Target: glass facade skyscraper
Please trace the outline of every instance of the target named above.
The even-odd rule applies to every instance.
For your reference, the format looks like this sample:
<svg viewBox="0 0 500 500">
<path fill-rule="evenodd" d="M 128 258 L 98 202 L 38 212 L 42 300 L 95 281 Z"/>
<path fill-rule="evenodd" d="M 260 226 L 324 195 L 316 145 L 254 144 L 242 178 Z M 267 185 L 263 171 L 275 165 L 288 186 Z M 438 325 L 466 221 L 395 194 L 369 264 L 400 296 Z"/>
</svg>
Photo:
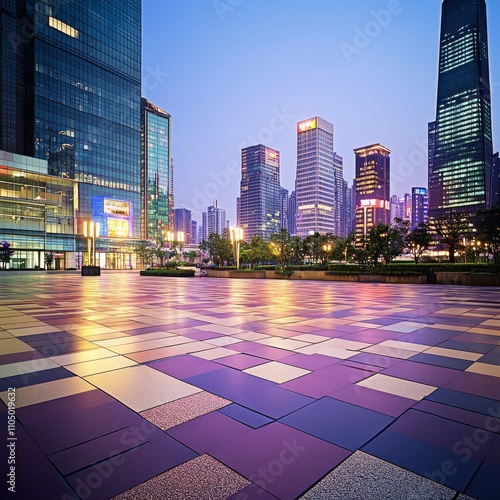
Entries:
<svg viewBox="0 0 500 500">
<path fill-rule="evenodd" d="M 240 193 L 240 204 L 239 215 L 240 225 L 243 230 L 244 238 L 247 242 L 254 236 L 261 236 L 267 239 L 280 228 L 281 197 L 280 176 L 280 152 L 261 144 L 242 149 L 242 173 Z"/>
<path fill-rule="evenodd" d="M 141 64 L 141 0 L 71 0 L 7 1 L 2 1 L 1 22 L 2 31 L 0 88 L 2 105 L 1 149 L 46 160 L 49 174 L 76 179 L 79 184 L 79 198 L 76 204 L 77 234 L 82 235 L 84 221 L 100 222 L 101 232 L 96 244 L 100 264 L 109 267 L 130 267 L 134 264 L 133 241 L 141 238 L 141 138 L 140 134 Z M 79 253 L 85 250 L 85 238 L 77 239 Z"/>
<path fill-rule="evenodd" d="M 334 158 L 334 125 L 319 117 L 315 117 L 298 123 L 297 128 L 297 151 L 296 192 L 297 213 L 296 220 L 296 235 L 303 238 L 314 232 L 324 233 L 335 233 L 335 194 L 336 188 Z"/>
<path fill-rule="evenodd" d="M 493 158 L 491 120 L 490 80 L 489 73 L 486 6 L 485 0 L 443 0 L 442 8 L 438 87 L 434 152 L 429 164 L 429 217 L 435 217 L 452 210 L 470 214 L 490 206 L 492 195 L 492 166 Z"/>
<path fill-rule="evenodd" d="M 420 223 L 426 223 L 428 220 L 428 192 L 426 188 L 418 187 L 413 187 L 412 190 L 411 203 L 412 201 L 411 220 L 411 230 L 415 229 Z"/>
<path fill-rule="evenodd" d="M 174 230 L 174 216 L 172 182 L 172 164 L 170 151 L 171 133 L 171 115 L 144 98 L 141 101 L 141 111 L 142 122 L 141 127 L 142 149 L 142 157 L 143 211 L 144 215 L 143 222 L 144 239 L 155 239 L 158 232 L 162 233 Z"/>
<path fill-rule="evenodd" d="M 390 150 L 379 143 L 354 150 L 356 175 L 355 183 L 356 211 L 356 237 L 358 241 L 371 228 L 379 223 L 390 224 Z"/>
</svg>

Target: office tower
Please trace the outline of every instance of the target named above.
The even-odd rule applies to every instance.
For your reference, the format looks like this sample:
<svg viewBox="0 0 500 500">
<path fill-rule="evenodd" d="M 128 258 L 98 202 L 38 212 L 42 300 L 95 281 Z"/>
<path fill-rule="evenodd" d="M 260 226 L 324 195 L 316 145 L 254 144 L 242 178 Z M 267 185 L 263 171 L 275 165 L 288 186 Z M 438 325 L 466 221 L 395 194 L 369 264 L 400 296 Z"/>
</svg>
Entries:
<svg viewBox="0 0 500 500">
<path fill-rule="evenodd" d="M 392 224 L 396 218 L 403 220 L 411 221 L 411 196 L 408 192 L 403 197 L 399 197 L 396 195 L 391 196 L 390 201 L 390 223 Z"/>
<path fill-rule="evenodd" d="M 86 240 L 83 236 L 84 221 L 100 222 L 100 236 L 97 240 L 98 264 L 123 268 L 135 266 L 134 239 L 141 239 L 141 109 L 141 0 L 122 0 L 22 1 L 2 1 L 0 13 L 1 50 L 0 67 L 0 150 L 46 160 L 51 173 L 76 179 L 79 183 L 76 219 L 77 223 L 77 248 L 80 255 L 86 250 Z"/>
<path fill-rule="evenodd" d="M 335 189 L 333 125 L 320 117 L 315 117 L 298 123 L 297 128 L 297 151 L 296 192 L 297 207 L 296 228 L 296 235 L 303 238 L 314 232 L 325 233 L 333 233 L 335 229 Z"/>
<path fill-rule="evenodd" d="M 226 218 L 226 211 L 218 206 L 218 202 L 217 200 L 212 203 L 214 204 L 207 208 L 207 212 L 202 212 L 202 240 L 206 240 L 211 233 L 215 233 L 221 235 L 223 234 L 224 229 L 227 229 L 228 225 Z"/>
<path fill-rule="evenodd" d="M 236 202 L 236 224 L 239 228 L 241 225 L 241 198 L 239 197 L 237 197 Z"/>
<path fill-rule="evenodd" d="M 295 236 L 296 234 L 296 225 L 297 207 L 296 192 L 292 191 L 289 197 L 288 210 L 288 226 L 287 228 L 290 235 Z"/>
<path fill-rule="evenodd" d="M 390 222 L 390 150 L 380 144 L 376 144 L 356 149 L 355 148 L 356 192 L 356 237 L 358 242 L 362 235 L 366 235 L 370 228 L 375 226 L 379 223 L 389 224 Z"/>
<path fill-rule="evenodd" d="M 141 102 L 142 173 L 143 183 L 143 235 L 144 239 L 154 240 L 160 232 L 164 236 L 166 231 L 174 229 L 174 212 L 171 206 L 172 175 L 171 162 L 171 115 L 142 97 Z"/>
<path fill-rule="evenodd" d="M 186 244 L 190 244 L 192 235 L 192 226 L 191 211 L 187 209 L 183 208 L 174 209 L 174 232 L 177 233 L 182 232 L 184 235 L 184 241 Z"/>
<path fill-rule="evenodd" d="M 284 188 L 280 188 L 280 221 L 279 228 L 288 229 L 288 217 L 289 195 L 289 191 Z"/>
<path fill-rule="evenodd" d="M 341 231 L 340 237 L 345 238 L 352 233 L 352 221 L 354 217 L 353 207 L 352 200 L 352 188 L 349 187 L 347 181 L 343 180 L 342 182 L 343 186 L 342 204 L 341 219 Z"/>
<path fill-rule="evenodd" d="M 500 204 L 500 163 L 499 152 L 494 154 L 493 161 L 493 170 L 492 191 L 492 205 Z"/>
<path fill-rule="evenodd" d="M 429 217 L 435 217 L 450 211 L 472 214 L 478 210 L 488 208 L 491 204 L 493 150 L 492 144 L 490 84 L 488 54 L 486 7 L 485 0 L 443 0 L 442 8 L 436 123 L 435 149 L 429 172 Z"/>
<path fill-rule="evenodd" d="M 199 244 L 198 235 L 198 225 L 197 221 L 193 220 L 191 222 L 191 238 L 189 242 L 192 245 L 197 245 Z"/>
<path fill-rule="evenodd" d="M 412 187 L 412 194 L 411 198 L 412 202 L 411 219 L 411 230 L 415 229 L 420 223 L 426 223 L 428 219 L 428 196 L 427 189 L 420 187 Z"/>
<path fill-rule="evenodd" d="M 333 206 L 333 213 L 334 217 L 333 234 L 339 236 L 343 235 L 342 222 L 341 223 L 344 202 L 343 195 L 343 158 L 335 152 L 333 158 L 334 187 Z"/>
<path fill-rule="evenodd" d="M 239 225 L 243 229 L 244 239 L 249 242 L 253 236 L 261 236 L 267 239 L 274 233 L 278 231 L 280 223 L 280 152 L 261 144 L 242 149 L 242 171 L 240 195 Z"/>
</svg>

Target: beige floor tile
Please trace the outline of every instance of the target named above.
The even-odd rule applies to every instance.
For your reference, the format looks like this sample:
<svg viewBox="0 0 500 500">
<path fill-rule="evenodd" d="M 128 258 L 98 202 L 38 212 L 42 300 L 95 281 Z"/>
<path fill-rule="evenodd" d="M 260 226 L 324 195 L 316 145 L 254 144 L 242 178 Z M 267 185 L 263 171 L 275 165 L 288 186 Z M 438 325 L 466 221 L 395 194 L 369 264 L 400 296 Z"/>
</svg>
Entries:
<svg viewBox="0 0 500 500">
<path fill-rule="evenodd" d="M 473 333 L 489 335 L 496 336 L 500 336 L 500 329 L 484 328 L 475 327 L 468 330 L 468 333 Z"/>
<path fill-rule="evenodd" d="M 376 374 L 355 384 L 360 386 L 399 396 L 418 401 L 432 393 L 437 388 L 435 387 L 381 374 Z"/>
<path fill-rule="evenodd" d="M 471 365 L 466 371 L 469 372 L 496 377 L 500 377 L 500 366 L 484 363 L 479 363 L 479 362 Z"/>
<path fill-rule="evenodd" d="M 194 356 L 208 360 L 212 360 L 221 358 L 236 354 L 239 354 L 239 352 L 223 347 L 217 347 L 211 349 L 195 352 L 194 351 L 193 356 Z"/>
<path fill-rule="evenodd" d="M 210 339 L 205 340 L 204 342 L 205 342 L 212 345 L 221 347 L 239 343 L 243 341 L 242 339 L 232 338 L 234 337 L 224 336 L 226 337 L 221 337 Z"/>
<path fill-rule="evenodd" d="M 104 391 L 135 411 L 140 412 L 202 391 L 201 389 L 176 379 L 147 366 L 141 365 L 85 377 L 87 381 Z"/>
<path fill-rule="evenodd" d="M 128 344 L 138 342 L 140 342 L 158 339 L 172 337 L 174 334 L 162 331 L 147 334 L 139 335 L 130 335 L 122 336 L 111 339 L 104 340 L 94 342 L 99 346 L 108 348 L 109 347 Z"/>
<path fill-rule="evenodd" d="M 405 333 L 411 333 L 415 331 L 429 326 L 430 324 L 407 321 L 403 321 L 390 325 L 385 326 L 378 328 L 381 330 L 391 331 Z"/>
<path fill-rule="evenodd" d="M 15 363 L 12 363 L 0 366 L 0 378 L 4 378 L 36 372 L 54 368 L 59 368 L 61 366 L 47 358 L 38 358 L 32 360 Z"/>
<path fill-rule="evenodd" d="M 137 363 L 130 359 L 122 356 L 116 356 L 103 359 L 89 361 L 75 364 L 65 365 L 65 368 L 70 371 L 81 377 L 119 369 L 136 365 Z"/>
<path fill-rule="evenodd" d="M 0 340 L 0 355 L 11 354 L 15 353 L 24 352 L 34 351 L 35 350 L 24 342 L 16 338 L 9 338 Z"/>
<path fill-rule="evenodd" d="M 51 357 L 50 359 L 62 366 L 90 361 L 112 357 L 117 355 L 111 351 L 104 348 L 97 348 L 78 352 L 74 353 L 56 356 Z"/>
<path fill-rule="evenodd" d="M 328 337 L 312 334 L 302 334 L 293 337 L 293 340 L 298 340 L 303 342 L 312 343 L 314 344 L 330 340 L 330 337 Z"/>
<path fill-rule="evenodd" d="M 258 340 L 255 342 L 265 345 L 282 349 L 293 351 L 310 345 L 309 343 L 295 340 L 295 336 L 293 339 L 288 338 L 274 337 L 274 338 Z"/>
<path fill-rule="evenodd" d="M 38 384 L 16 389 L 16 408 L 20 408 L 80 393 L 96 389 L 95 387 L 78 377 L 70 377 L 64 379 Z M 7 392 L 1 392 L 0 397 L 5 403 L 7 400 Z"/>
<path fill-rule="evenodd" d="M 245 331 L 242 333 L 237 334 L 233 337 L 240 339 L 250 341 L 254 341 L 259 340 L 270 337 L 269 335 L 256 332 L 249 331 Z"/>
<path fill-rule="evenodd" d="M 191 343 L 195 341 L 186 337 L 178 336 L 173 336 L 154 340 L 136 342 L 120 345 L 107 347 L 111 350 L 117 353 L 121 354 L 125 354 L 144 351 L 158 348 L 172 346 L 182 344 Z"/>
<path fill-rule="evenodd" d="M 363 350 L 363 352 L 368 352 L 373 354 L 377 354 L 390 357 L 402 359 L 408 359 L 416 355 L 418 352 L 406 349 L 402 349 L 393 347 L 385 346 L 378 344 L 379 345 L 374 345 Z"/>
<path fill-rule="evenodd" d="M 407 350 L 411 351 L 415 351 L 416 353 L 420 353 L 428 350 L 432 346 L 426 345 L 413 343 L 401 341 L 392 340 L 389 340 L 382 342 L 378 345 L 386 347 L 391 347 L 391 348 Z"/>
<path fill-rule="evenodd" d="M 307 370 L 295 367 L 274 361 L 243 370 L 245 372 L 258 377 L 278 383 L 284 383 L 312 372 Z"/>
<path fill-rule="evenodd" d="M 432 347 L 424 353 L 428 354 L 453 358 L 474 361 L 476 361 L 484 355 L 482 354 L 444 348 Z"/>
</svg>

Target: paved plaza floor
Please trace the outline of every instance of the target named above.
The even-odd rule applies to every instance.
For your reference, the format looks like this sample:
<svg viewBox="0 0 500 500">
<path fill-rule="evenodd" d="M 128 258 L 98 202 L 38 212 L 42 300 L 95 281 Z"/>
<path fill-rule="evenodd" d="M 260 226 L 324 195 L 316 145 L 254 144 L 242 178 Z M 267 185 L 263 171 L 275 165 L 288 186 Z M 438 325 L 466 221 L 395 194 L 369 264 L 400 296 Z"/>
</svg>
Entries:
<svg viewBox="0 0 500 500">
<path fill-rule="evenodd" d="M 0 380 L 3 489 L 14 488 L 19 499 L 262 499 L 500 499 L 500 288 L 299 281 L 140 277 L 137 272 L 105 272 L 99 278 L 65 274 L 31 276 L 20 273 L 0 273 Z"/>
</svg>

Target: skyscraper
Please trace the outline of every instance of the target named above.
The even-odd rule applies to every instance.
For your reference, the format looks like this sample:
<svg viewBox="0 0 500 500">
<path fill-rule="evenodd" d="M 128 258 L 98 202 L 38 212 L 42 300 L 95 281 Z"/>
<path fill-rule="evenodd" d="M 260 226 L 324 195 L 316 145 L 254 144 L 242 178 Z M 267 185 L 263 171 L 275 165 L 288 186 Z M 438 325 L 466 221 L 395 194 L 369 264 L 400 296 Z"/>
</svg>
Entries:
<svg viewBox="0 0 500 500">
<path fill-rule="evenodd" d="M 192 215 L 190 210 L 183 208 L 174 209 L 174 232 L 176 233 L 180 232 L 184 233 L 184 240 L 187 244 L 191 244 L 192 234 L 192 221 L 191 217 Z"/>
<path fill-rule="evenodd" d="M 411 228 L 412 230 L 416 227 L 421 223 L 426 223 L 428 219 L 428 198 L 427 189 L 420 187 L 413 187 L 411 199 L 412 203 L 411 220 Z"/>
<path fill-rule="evenodd" d="M 488 51 L 486 7 L 485 0 L 443 0 L 442 8 L 438 88 L 435 133 L 435 148 L 429 171 L 429 216 L 434 217 L 451 210 L 468 213 L 487 208 L 491 205 L 493 151 L 492 146 L 490 85 Z"/>
<path fill-rule="evenodd" d="M 358 242 L 362 235 L 366 235 L 369 229 L 379 223 L 390 224 L 390 218 L 390 150 L 379 143 L 354 150 L 356 175 L 355 185 L 356 209 L 356 237 Z"/>
<path fill-rule="evenodd" d="M 267 239 L 280 228 L 280 221 L 281 191 L 280 184 L 280 152 L 261 144 L 242 149 L 242 171 L 240 197 L 239 222 L 244 234 L 244 239 L 248 241 L 254 236 L 261 236 Z"/>
<path fill-rule="evenodd" d="M 335 152 L 333 158 L 334 187 L 334 191 L 333 202 L 334 202 L 333 209 L 334 218 L 333 233 L 338 236 L 342 236 L 343 232 L 342 225 L 342 214 L 344 202 L 343 175 L 343 158 Z"/>
<path fill-rule="evenodd" d="M 493 171 L 492 192 L 492 205 L 499 204 L 500 202 L 500 153 L 498 152 L 494 154 L 493 165 Z"/>
<path fill-rule="evenodd" d="M 227 229 L 226 211 L 218 207 L 218 202 L 217 200 L 212 203 L 214 204 L 207 208 L 207 212 L 202 212 L 202 239 L 206 240 L 211 233 L 216 233 L 222 236 L 224 229 Z"/>
<path fill-rule="evenodd" d="M 297 209 L 296 192 L 292 191 L 289 196 L 288 209 L 288 226 L 287 228 L 290 235 L 295 236 L 296 234 L 296 223 Z"/>
<path fill-rule="evenodd" d="M 279 227 L 288 230 L 288 219 L 289 197 L 289 191 L 284 188 L 280 188 L 280 222 Z"/>
<path fill-rule="evenodd" d="M 142 97 L 141 105 L 142 172 L 143 183 L 143 211 L 144 215 L 143 226 L 144 239 L 155 239 L 158 232 L 163 233 L 168 230 L 174 230 L 174 211 L 171 205 L 172 195 L 172 175 L 170 151 L 171 135 L 171 116 L 165 111 Z"/>
<path fill-rule="evenodd" d="M 296 235 L 304 239 L 310 232 L 331 233 L 335 232 L 335 186 L 333 125 L 320 117 L 316 117 L 297 123 L 297 151 L 296 192 L 297 207 L 296 228 Z"/>
<path fill-rule="evenodd" d="M 0 148 L 10 152 L 46 160 L 50 173 L 76 179 L 79 184 L 76 218 L 77 226 L 77 250 L 80 255 L 87 247 L 83 236 L 84 221 L 100 222 L 101 232 L 96 244 L 100 265 L 123 268 L 135 265 L 134 240 L 141 238 L 141 114 L 141 0 L 113 0 L 31 1 L 2 1 L 0 13 L 0 99 L 2 113 L 0 123 Z"/>
</svg>

